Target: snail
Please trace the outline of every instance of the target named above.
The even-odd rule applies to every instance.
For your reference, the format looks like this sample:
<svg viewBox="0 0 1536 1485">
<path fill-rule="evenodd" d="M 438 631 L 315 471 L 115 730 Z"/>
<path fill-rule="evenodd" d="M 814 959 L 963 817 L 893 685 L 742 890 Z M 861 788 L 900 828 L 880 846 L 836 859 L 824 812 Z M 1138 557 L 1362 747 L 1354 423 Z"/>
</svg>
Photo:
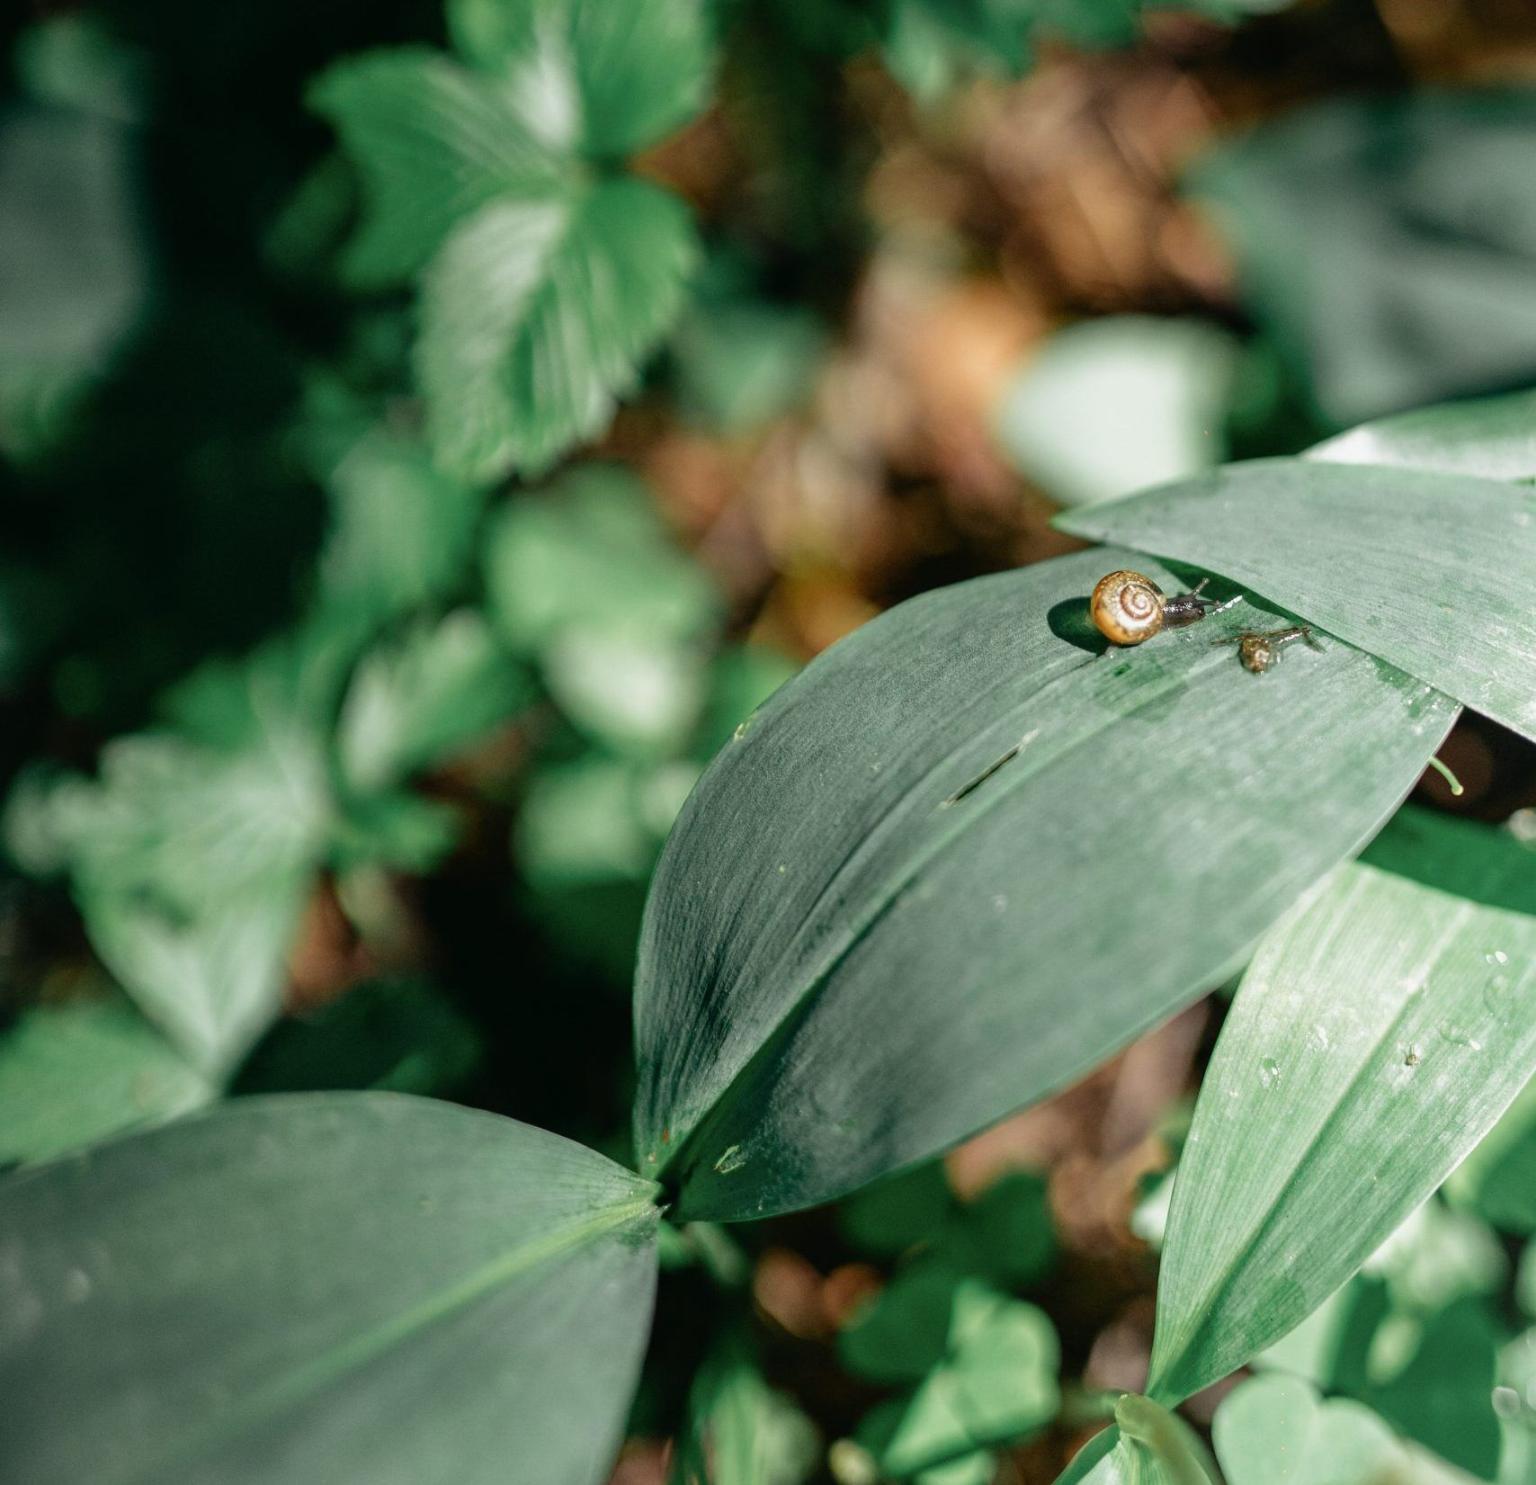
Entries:
<svg viewBox="0 0 1536 1485">
<path fill-rule="evenodd" d="M 1234 637 L 1239 647 L 1239 657 L 1243 666 L 1252 673 L 1259 674 L 1270 668 L 1278 658 L 1283 647 L 1299 639 L 1315 650 L 1322 648 L 1317 641 L 1310 626 L 1300 625 L 1271 631 L 1247 631 Z"/>
<path fill-rule="evenodd" d="M 1094 624 L 1104 636 L 1118 646 L 1132 646 L 1142 643 L 1167 627 L 1177 627 L 1200 621 L 1216 603 L 1200 596 L 1209 579 L 1204 579 L 1190 592 L 1169 597 L 1149 578 L 1131 570 L 1118 570 L 1103 577 L 1096 585 L 1090 601 L 1090 611 Z"/>
</svg>

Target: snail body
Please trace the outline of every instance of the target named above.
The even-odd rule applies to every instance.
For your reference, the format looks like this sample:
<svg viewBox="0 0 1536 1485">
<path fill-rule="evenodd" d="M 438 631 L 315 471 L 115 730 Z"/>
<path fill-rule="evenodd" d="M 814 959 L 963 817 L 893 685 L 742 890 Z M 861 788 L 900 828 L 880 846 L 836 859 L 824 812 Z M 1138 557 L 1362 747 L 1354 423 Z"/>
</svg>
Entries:
<svg viewBox="0 0 1536 1485">
<path fill-rule="evenodd" d="M 1200 596 L 1205 580 L 1189 593 L 1166 596 L 1155 582 L 1141 573 L 1130 570 L 1117 570 L 1106 575 L 1096 585 L 1090 601 L 1090 614 L 1095 625 L 1108 640 L 1119 646 L 1135 646 L 1154 636 L 1166 627 L 1177 627 L 1201 620 L 1212 602 Z"/>
</svg>

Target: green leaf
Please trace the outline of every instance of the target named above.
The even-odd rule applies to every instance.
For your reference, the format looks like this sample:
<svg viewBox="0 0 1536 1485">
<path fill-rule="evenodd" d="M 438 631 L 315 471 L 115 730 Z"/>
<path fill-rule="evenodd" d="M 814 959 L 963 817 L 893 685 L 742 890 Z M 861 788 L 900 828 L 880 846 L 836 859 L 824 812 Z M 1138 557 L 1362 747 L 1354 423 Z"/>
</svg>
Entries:
<svg viewBox="0 0 1536 1485">
<path fill-rule="evenodd" d="M 1527 166 L 1527 144 L 1536 114 L 1536 90 L 1481 87 L 1462 91 L 1424 89 L 1371 98 L 1337 98 L 1296 110 L 1209 154 L 1193 171 L 1189 187 L 1230 238 L 1239 263 L 1245 305 L 1286 349 L 1294 365 L 1308 375 L 1322 412 L 1339 427 L 1444 399 L 1529 382 L 1535 368 L 1536 294 L 1529 268 L 1536 249 L 1536 185 Z"/>
<path fill-rule="evenodd" d="M 640 363 L 664 334 L 681 305 L 683 284 L 696 259 L 696 238 L 686 207 L 675 197 L 637 178 L 604 178 L 546 200 L 501 200 L 485 207 L 453 232 L 425 274 L 415 368 L 428 404 L 428 429 L 444 467 L 471 480 L 493 480 L 514 469 L 532 475 L 548 469 L 572 444 L 597 434 L 611 416 L 616 400 L 637 385 Z"/>
<path fill-rule="evenodd" d="M 881 1257 L 896 1257 L 909 1249 L 936 1238 L 956 1205 L 941 1161 L 931 1161 L 857 1190 L 838 1208 L 838 1224 L 844 1236 L 864 1252 Z"/>
<path fill-rule="evenodd" d="M 351 788 L 366 792 L 389 787 L 469 744 L 510 717 L 531 699 L 532 689 L 523 673 L 498 647 L 484 618 L 471 610 L 460 610 L 435 621 L 419 624 L 392 646 L 376 649 L 358 665 L 339 716 L 336 741 L 344 776 Z"/>
<path fill-rule="evenodd" d="M 333 520 L 320 563 L 321 603 L 328 608 L 379 622 L 425 603 L 454 596 L 472 559 L 485 496 L 483 490 L 452 479 L 436 468 L 424 443 L 376 429 L 355 441 L 326 476 Z"/>
<path fill-rule="evenodd" d="M 1407 1361 L 1392 1377 L 1364 1392 L 1365 1400 L 1391 1423 L 1450 1462 L 1486 1480 L 1497 1476 L 1502 1436 L 1491 1398 L 1497 1378 L 1497 1355 L 1501 1336 L 1498 1326 L 1485 1307 L 1472 1300 L 1460 1300 L 1441 1311 L 1423 1326 L 1418 1345 Z"/>
<path fill-rule="evenodd" d="M 861 1429 L 862 1440 L 878 1454 L 882 1470 L 897 1477 L 916 1475 L 987 1447 L 1028 1437 L 1054 1418 L 1060 1401 L 1057 1380 L 1058 1348 L 1055 1332 L 1044 1312 L 1029 1304 L 1002 1296 L 971 1279 L 954 1289 L 945 1353 L 911 1395 L 875 1412 Z"/>
<path fill-rule="evenodd" d="M 995 418 L 998 440 L 1017 467 L 1060 504 L 1076 506 L 1116 498 L 1147 486 L 1189 476 L 1220 463 L 1226 450 L 1221 433 L 1238 368 L 1239 344 L 1232 334 L 1206 321 L 1124 315 L 1089 320 L 1056 333 L 1021 370 L 1005 392 Z"/>
<path fill-rule="evenodd" d="M 1323 1401 L 1315 1389 L 1299 1379 L 1275 1375 L 1248 1380 L 1223 1401 L 1213 1421 L 1213 1444 L 1229 1485 L 1365 1485 L 1409 1480 L 1410 1460 L 1390 1427 L 1367 1406 L 1348 1400 Z"/>
<path fill-rule="evenodd" d="M 1394 466 L 1492 479 L 1530 482 L 1536 479 L 1536 392 L 1522 392 L 1415 410 L 1354 428 L 1308 450 L 1304 457 L 1334 462 Z"/>
<path fill-rule="evenodd" d="M 137 1124 L 171 1118 L 195 1108 L 213 1095 L 211 1087 L 145 1019 L 128 1007 L 109 1000 L 29 1010 L 0 1040 L 0 1165 L 50 1159 Z"/>
<path fill-rule="evenodd" d="M 1202 1441 L 1180 1417 L 1147 1398 L 1128 1393 L 1119 1399 L 1115 1408 L 1116 1425 L 1104 1430 L 1085 1446 L 1055 1485 L 1217 1485 L 1218 1477 L 1214 1463 Z"/>
<path fill-rule="evenodd" d="M 653 883 L 637 981 L 637 1148 L 643 1167 L 677 1185 L 682 1216 L 741 1219 L 818 1203 L 944 1148 L 1016 1107 L 1069 1083 L 1107 1054 L 1229 975 L 1262 932 L 1304 889 L 1371 835 L 1409 788 L 1456 713 L 1449 701 L 1342 644 L 1294 655 L 1262 679 L 1245 672 L 1225 639 L 1256 617 L 1242 606 L 1128 652 L 1108 652 L 1086 619 L 1086 596 L 1104 570 L 1143 561 L 1119 550 L 1078 554 L 935 592 L 899 607 L 830 649 L 766 703 L 704 776 L 676 824 Z M 1152 575 L 1172 592 L 1179 580 L 1153 563 Z"/>
<path fill-rule="evenodd" d="M 551 197 L 560 182 L 560 164 L 530 132 L 514 82 L 477 74 L 428 49 L 399 49 L 346 57 L 315 80 L 309 91 L 309 105 L 331 121 L 362 172 L 369 207 L 364 226 L 345 254 L 344 271 L 359 285 L 376 288 L 403 282 L 425 265 L 453 228 L 489 203 L 512 195 L 525 201 Z"/>
<path fill-rule="evenodd" d="M 1114 542 L 1214 571 L 1531 737 L 1536 739 L 1536 609 L 1528 600 L 1536 585 L 1536 490 L 1469 477 L 1278 458 L 1233 465 L 1202 478 L 1058 517 L 1057 525 L 1078 535 Z"/>
<path fill-rule="evenodd" d="M 846 1368 L 877 1383 L 920 1382 L 942 1360 L 948 1351 L 957 1290 L 963 1281 L 963 1274 L 946 1264 L 929 1260 L 906 1266 L 870 1304 L 864 1306 L 839 1336 L 839 1355 Z"/>
<path fill-rule="evenodd" d="M 7 1399 L 7 1463 L 16 1478 L 44 1485 L 274 1481 L 414 1485 L 429 1479 L 503 1485 L 509 1474 L 554 1485 L 595 1485 L 607 1475 L 644 1344 L 655 1276 L 653 1188 L 589 1150 L 500 1117 L 395 1094 L 330 1094 L 243 1100 L 1 1183 L 0 1374 Z"/>
<path fill-rule="evenodd" d="M 1482 906 L 1364 866 L 1350 866 L 1329 879 L 1265 938 L 1238 992 L 1205 1080 L 1176 1185 L 1160 1281 L 1150 1394 L 1175 1401 L 1230 1373 L 1292 1329 L 1345 1280 L 1479 1140 L 1536 1069 L 1536 1031 L 1519 1010 L 1536 983 L 1536 918 Z"/>
<path fill-rule="evenodd" d="M 439 991 L 410 980 L 382 980 L 353 986 L 340 998 L 310 1013 L 279 1019 L 241 1067 L 230 1090 L 233 1095 L 354 1088 L 443 1096 L 459 1090 L 478 1066 L 482 1048 L 477 1031 Z"/>
<path fill-rule="evenodd" d="M 815 1426 L 787 1397 L 769 1387 L 744 1345 L 733 1336 L 712 1354 L 697 1375 L 690 1394 L 688 1427 L 680 1446 L 674 1477 L 676 1485 L 799 1485 L 813 1473 L 818 1457 L 818 1441 Z"/>
<path fill-rule="evenodd" d="M 690 118 L 703 103 L 711 62 L 710 41 L 700 0 L 627 0 L 621 7 L 599 0 L 448 0 L 448 22 L 454 45 L 465 57 L 502 78 L 521 95 L 530 129 L 551 150 L 599 159 L 617 158 L 641 148 Z"/>
</svg>

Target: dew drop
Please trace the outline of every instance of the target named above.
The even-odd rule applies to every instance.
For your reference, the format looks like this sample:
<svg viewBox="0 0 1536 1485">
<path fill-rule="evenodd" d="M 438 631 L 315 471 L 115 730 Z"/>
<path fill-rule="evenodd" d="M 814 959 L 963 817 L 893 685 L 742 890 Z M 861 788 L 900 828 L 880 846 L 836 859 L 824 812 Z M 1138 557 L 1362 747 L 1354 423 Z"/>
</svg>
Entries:
<svg viewBox="0 0 1536 1485">
<path fill-rule="evenodd" d="M 1273 1087 L 1279 1080 L 1281 1075 L 1278 1065 L 1272 1057 L 1264 1057 L 1260 1063 L 1260 1081 L 1265 1088 Z"/>
<path fill-rule="evenodd" d="M 1503 965 L 1508 963 L 1508 953 L 1500 949 L 1493 949 L 1484 953 L 1485 962 L 1491 965 Z"/>
</svg>

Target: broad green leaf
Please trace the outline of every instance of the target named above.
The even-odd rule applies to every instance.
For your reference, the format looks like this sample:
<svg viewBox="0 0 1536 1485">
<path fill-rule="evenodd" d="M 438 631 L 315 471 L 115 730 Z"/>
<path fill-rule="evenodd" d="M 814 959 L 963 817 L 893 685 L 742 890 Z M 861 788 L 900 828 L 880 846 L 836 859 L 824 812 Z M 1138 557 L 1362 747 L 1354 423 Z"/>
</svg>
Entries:
<svg viewBox="0 0 1536 1485">
<path fill-rule="evenodd" d="M 1536 113 L 1536 89 L 1483 87 L 1463 91 L 1419 89 L 1381 97 L 1338 97 L 1297 109 L 1210 153 L 1192 171 L 1189 188 L 1229 237 L 1238 259 L 1245 306 L 1268 328 L 1309 380 L 1325 416 L 1340 427 L 1447 398 L 1529 383 L 1535 370 L 1536 288 L 1529 269 L 1536 250 L 1536 185 L 1527 166 L 1527 144 Z"/>
<path fill-rule="evenodd" d="M 702 104 L 712 62 L 702 0 L 628 0 L 620 6 L 598 0 L 448 0 L 448 23 L 455 46 L 465 57 L 504 80 L 517 94 L 530 130 L 552 151 L 613 160 L 639 149 L 689 118 Z"/>
<path fill-rule="evenodd" d="M 1058 1087 L 1230 974 L 1263 930 L 1313 881 L 1362 844 L 1403 797 L 1456 714 L 1450 701 L 1341 643 L 1293 656 L 1261 678 L 1244 671 L 1227 639 L 1268 616 L 1246 603 L 1129 652 L 1108 650 L 1086 621 L 1086 598 L 1100 574 L 1144 559 L 1116 550 L 1084 553 L 942 590 L 903 605 L 832 648 L 768 701 L 708 770 L 676 824 L 653 883 L 635 993 L 640 1084 L 635 1129 L 642 1168 L 675 1184 L 683 1216 L 740 1219 L 821 1202 L 928 1155 Z M 1152 575 L 1172 592 L 1179 580 L 1153 562 Z"/>
<path fill-rule="evenodd" d="M 147 1021 L 125 1005 L 112 1002 L 86 1002 L 31 1010 L 0 1037 L 0 1165 L 50 1159 L 137 1124 L 169 1118 L 195 1108 L 212 1097 L 212 1088 Z"/>
<path fill-rule="evenodd" d="M 510 717 L 531 698 L 532 687 L 517 665 L 499 648 L 484 618 L 470 610 L 460 610 L 433 622 L 421 623 L 394 645 L 374 650 L 356 669 L 338 720 L 336 742 L 344 775 L 350 787 L 363 791 L 385 788 L 469 744 Z"/>
<path fill-rule="evenodd" d="M 768 1385 L 744 1344 L 733 1336 L 713 1352 L 697 1375 L 690 1394 L 688 1427 L 680 1444 L 673 1479 L 676 1485 L 799 1485 L 811 1476 L 817 1462 L 818 1444 L 816 1428 L 791 1400 Z"/>
<path fill-rule="evenodd" d="M 345 271 L 357 284 L 373 287 L 403 282 L 424 266 L 455 226 L 489 203 L 509 196 L 525 200 L 548 198 L 559 184 L 559 164 L 529 131 L 514 82 L 475 73 L 428 49 L 401 49 L 362 54 L 342 60 L 314 81 L 309 91 L 309 104 L 332 122 L 362 172 L 368 207 L 363 227 L 345 254 Z"/>
<path fill-rule="evenodd" d="M 1016 466 L 1057 502 L 1070 506 L 1094 503 L 1203 471 L 1221 462 L 1226 452 L 1221 433 L 1237 371 L 1240 347 L 1233 334 L 1206 321 L 1125 315 L 1089 320 L 1056 333 L 1018 372 L 999 404 L 994 420 L 998 441 Z"/>
<path fill-rule="evenodd" d="M 1402 467 L 1503 480 L 1536 481 L 1536 393 L 1522 392 L 1421 409 L 1358 426 L 1308 450 L 1305 457 L 1333 462 Z"/>
<path fill-rule="evenodd" d="M 611 416 L 617 397 L 634 389 L 641 361 L 658 342 L 681 305 L 683 284 L 696 256 L 696 238 L 686 207 L 675 197 L 639 179 L 609 176 L 547 200 L 501 200 L 485 207 L 454 231 L 425 273 L 416 356 L 417 377 L 428 402 L 428 429 L 445 468 L 471 480 L 493 480 L 514 469 L 531 475 L 547 469 L 570 446 L 597 433 Z"/>
<path fill-rule="evenodd" d="M 1202 478 L 1058 517 L 1057 524 L 1081 536 L 1117 543 L 1212 570 L 1531 737 L 1536 738 L 1536 584 L 1536 489 L 1462 476 L 1279 458 L 1233 465 Z"/>
<path fill-rule="evenodd" d="M 165 1485 L 258 1482 L 504 1485 L 509 1476 L 556 1485 L 597 1485 L 610 1466 L 648 1328 L 655 1269 L 652 1187 L 596 1154 L 548 1133 L 495 1116 L 399 1095 L 351 1093 L 242 1100 L 0 1183 L 0 1362 L 7 1472 L 30 1485 Z"/>
<path fill-rule="evenodd" d="M 1536 1030 L 1520 1009 L 1536 985 L 1536 918 L 1478 904 L 1363 866 L 1350 866 L 1323 883 L 1265 938 L 1238 992 L 1206 1077 L 1176 1184 L 1160 1280 L 1150 1394 L 1166 1402 L 1182 1398 L 1233 1371 L 1292 1329 L 1342 1283 L 1479 1140 L 1536 1069 Z"/>
<path fill-rule="evenodd" d="M 1323 1401 L 1315 1389 L 1299 1379 L 1273 1375 L 1246 1382 L 1223 1401 L 1213 1421 L 1213 1443 L 1228 1485 L 1406 1485 L 1411 1478 L 1409 1457 L 1387 1423 L 1367 1406 L 1348 1400 Z"/>
</svg>

